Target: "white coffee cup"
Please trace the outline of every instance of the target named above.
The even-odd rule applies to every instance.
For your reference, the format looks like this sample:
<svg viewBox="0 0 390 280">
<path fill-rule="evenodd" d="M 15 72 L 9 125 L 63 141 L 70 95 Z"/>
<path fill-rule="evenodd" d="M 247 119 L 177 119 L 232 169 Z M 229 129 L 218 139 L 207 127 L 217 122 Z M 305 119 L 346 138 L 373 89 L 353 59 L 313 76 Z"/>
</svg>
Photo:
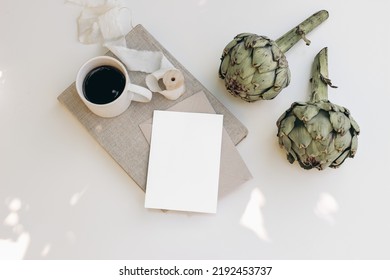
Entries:
<svg viewBox="0 0 390 280">
<path fill-rule="evenodd" d="M 125 66 L 118 60 L 109 56 L 98 56 L 89 60 L 82 65 L 77 74 L 76 81 L 76 88 L 79 96 L 88 108 L 96 115 L 107 118 L 118 116 L 127 110 L 132 101 L 143 102 L 149 102 L 152 97 L 152 92 L 146 88 L 132 84 Z M 100 66 L 111 66 L 121 71 L 125 78 L 125 86 L 123 90 L 117 98 L 111 102 L 103 104 L 97 104 L 90 101 L 85 97 L 83 89 L 83 84 L 86 77 L 91 71 Z"/>
</svg>

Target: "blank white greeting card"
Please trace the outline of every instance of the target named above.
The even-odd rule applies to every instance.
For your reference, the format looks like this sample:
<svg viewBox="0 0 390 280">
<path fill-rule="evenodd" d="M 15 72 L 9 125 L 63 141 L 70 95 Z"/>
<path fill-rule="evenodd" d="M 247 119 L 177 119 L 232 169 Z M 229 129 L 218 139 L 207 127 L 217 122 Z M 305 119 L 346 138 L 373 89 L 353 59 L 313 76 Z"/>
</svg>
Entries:
<svg viewBox="0 0 390 280">
<path fill-rule="evenodd" d="M 162 111 L 154 111 L 147 181 L 146 188 L 145 207 L 149 208 L 210 213 L 216 213 L 217 205 L 218 186 L 223 122 L 223 115 L 198 113 Z"/>
</svg>

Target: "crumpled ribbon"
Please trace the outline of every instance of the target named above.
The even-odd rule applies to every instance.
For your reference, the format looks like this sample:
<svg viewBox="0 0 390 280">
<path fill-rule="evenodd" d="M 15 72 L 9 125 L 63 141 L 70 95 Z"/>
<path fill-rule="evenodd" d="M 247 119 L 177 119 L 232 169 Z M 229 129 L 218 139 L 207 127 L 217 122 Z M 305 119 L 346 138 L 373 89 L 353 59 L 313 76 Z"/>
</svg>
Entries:
<svg viewBox="0 0 390 280">
<path fill-rule="evenodd" d="M 129 9 L 123 5 L 121 1 L 117 0 L 67 0 L 67 2 L 73 3 L 82 7 L 83 9 L 78 19 L 78 36 L 80 42 L 84 44 L 92 44 L 99 43 L 109 49 L 113 54 L 119 58 L 129 71 L 139 71 L 152 74 L 147 76 L 147 81 L 157 77 L 162 78 L 161 73 L 165 73 L 171 70 L 177 70 L 160 51 L 147 51 L 131 49 L 127 48 L 126 43 L 125 36 L 128 31 L 125 27 L 122 20 L 130 18 L 123 13 Z M 179 97 L 184 93 L 185 87 L 181 85 L 180 89 L 162 89 L 159 87 L 152 86 L 152 89 L 148 86 L 151 91 L 160 93 L 167 97 L 171 96 Z M 174 94 L 167 94 L 167 91 L 175 90 Z"/>
<path fill-rule="evenodd" d="M 77 4 L 83 8 L 78 19 L 78 29 L 79 41 L 84 44 L 92 44 L 97 43 L 112 42 L 116 41 L 117 44 L 122 44 L 124 43 L 123 39 L 125 34 L 124 26 L 120 23 L 121 15 L 125 10 L 125 7 L 117 0 L 67 0 L 67 2 Z"/>
</svg>

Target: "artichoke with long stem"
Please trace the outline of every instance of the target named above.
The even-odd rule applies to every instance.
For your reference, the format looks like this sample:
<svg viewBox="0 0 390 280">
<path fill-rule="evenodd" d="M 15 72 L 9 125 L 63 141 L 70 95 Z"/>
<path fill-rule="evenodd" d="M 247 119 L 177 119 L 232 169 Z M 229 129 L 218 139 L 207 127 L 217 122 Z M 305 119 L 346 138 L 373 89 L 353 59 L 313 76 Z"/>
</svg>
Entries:
<svg viewBox="0 0 390 280">
<path fill-rule="evenodd" d="M 280 146 L 284 148 L 287 153 L 287 159 L 292 163 L 297 160 L 301 167 L 305 169 L 310 169 L 315 168 L 322 170 L 328 167 L 337 168 L 349 157 L 354 157 L 358 146 L 358 137 L 360 129 L 347 108 L 331 103 L 328 99 L 328 86 L 334 87 L 328 77 L 328 61 L 327 48 L 323 48 L 316 56 L 313 63 L 311 77 L 310 81 L 311 85 L 311 98 L 309 102 L 295 102 L 291 106 L 277 121 L 278 132 L 277 134 Z"/>
<path fill-rule="evenodd" d="M 263 99 L 268 100 L 275 98 L 290 82 L 290 72 L 286 58 L 284 54 L 286 52 L 302 38 L 308 46 L 311 42 L 304 36 L 310 32 L 328 18 L 328 12 L 323 10 L 314 14 L 297 26 L 275 41 L 272 40 L 265 36 L 261 36 L 250 33 L 243 33 L 239 34 L 224 48 L 219 69 L 219 77 L 225 81 L 225 86 L 228 92 L 248 102 L 252 102 Z"/>
</svg>

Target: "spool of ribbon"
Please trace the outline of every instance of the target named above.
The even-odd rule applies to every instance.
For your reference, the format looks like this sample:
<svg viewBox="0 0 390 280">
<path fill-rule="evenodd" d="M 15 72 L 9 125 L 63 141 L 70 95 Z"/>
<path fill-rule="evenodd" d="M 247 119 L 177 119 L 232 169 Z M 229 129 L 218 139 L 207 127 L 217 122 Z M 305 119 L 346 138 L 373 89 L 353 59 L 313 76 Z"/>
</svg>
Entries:
<svg viewBox="0 0 390 280">
<path fill-rule="evenodd" d="M 184 77 L 181 71 L 172 67 L 171 69 L 161 69 L 150 74 L 146 76 L 146 84 L 152 92 L 156 92 L 161 94 L 165 97 L 170 100 L 176 100 L 185 92 L 185 88 Z M 163 81 L 162 82 L 166 88 L 164 89 L 160 87 L 159 81 Z"/>
</svg>

